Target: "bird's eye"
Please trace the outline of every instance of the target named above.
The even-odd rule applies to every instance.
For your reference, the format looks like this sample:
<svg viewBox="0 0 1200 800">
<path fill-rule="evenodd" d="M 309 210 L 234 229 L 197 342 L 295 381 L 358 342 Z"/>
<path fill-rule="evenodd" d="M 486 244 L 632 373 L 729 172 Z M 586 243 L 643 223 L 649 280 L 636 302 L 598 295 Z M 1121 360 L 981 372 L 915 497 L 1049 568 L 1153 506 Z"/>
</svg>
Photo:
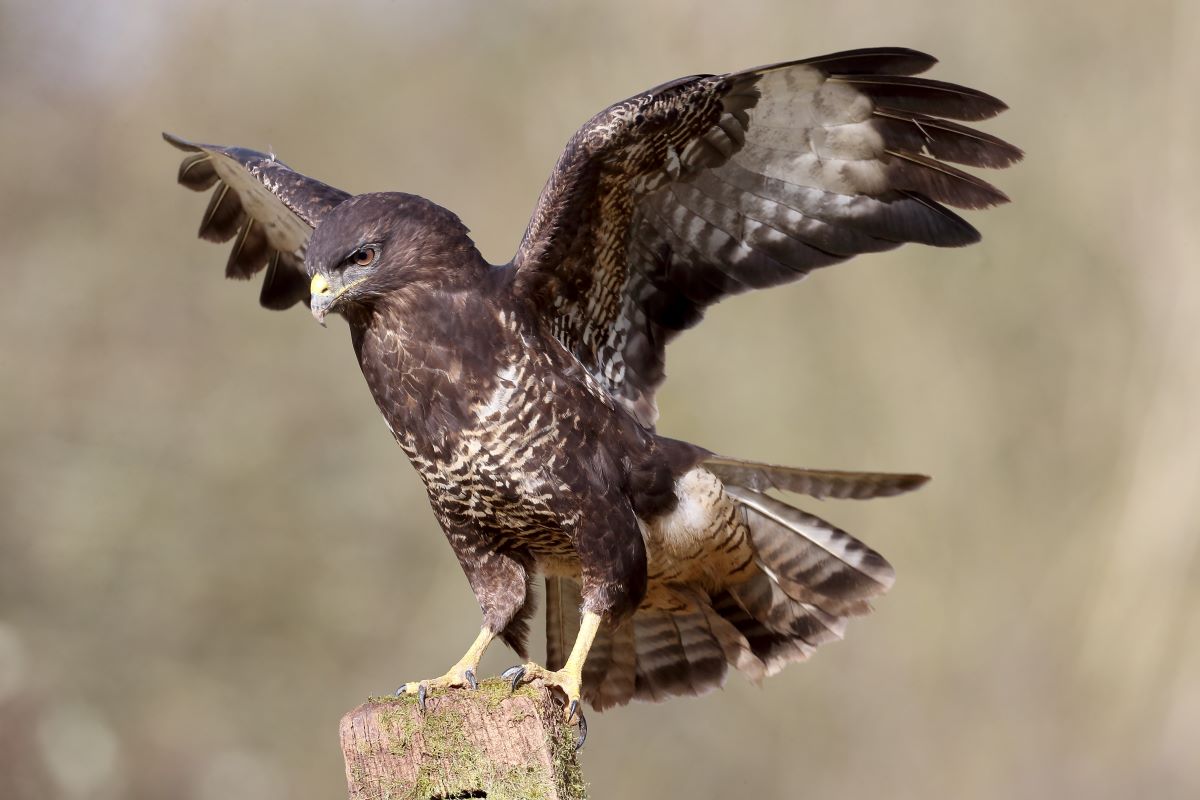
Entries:
<svg viewBox="0 0 1200 800">
<path fill-rule="evenodd" d="M 366 246 L 358 249 L 350 256 L 350 260 L 358 266 L 368 266 L 375 261 L 377 254 L 376 248 L 370 246 Z"/>
</svg>

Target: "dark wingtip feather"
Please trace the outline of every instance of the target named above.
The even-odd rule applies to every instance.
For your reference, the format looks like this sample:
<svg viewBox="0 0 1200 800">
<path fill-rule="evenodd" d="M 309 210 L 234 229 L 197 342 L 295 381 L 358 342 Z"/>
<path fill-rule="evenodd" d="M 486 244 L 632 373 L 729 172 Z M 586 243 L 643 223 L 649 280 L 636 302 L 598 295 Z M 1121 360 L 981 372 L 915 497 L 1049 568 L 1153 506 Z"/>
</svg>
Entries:
<svg viewBox="0 0 1200 800">
<path fill-rule="evenodd" d="M 196 144 L 164 131 L 161 135 L 165 141 L 178 149 L 188 152 L 199 152 L 202 148 Z"/>
<path fill-rule="evenodd" d="M 259 299 L 260 305 L 271 310 L 286 310 L 301 302 L 307 303 L 310 296 L 309 282 L 298 261 L 290 255 L 275 252 L 270 260 L 262 286 Z"/>
<path fill-rule="evenodd" d="M 992 95 L 960 85 L 930 79 L 897 75 L 843 75 L 829 78 L 833 80 L 850 84 L 880 105 L 902 110 L 967 121 L 979 121 L 993 117 L 1007 109 L 1007 104 Z"/>
<path fill-rule="evenodd" d="M 819 67 L 829 75 L 914 75 L 926 71 L 937 63 L 937 59 L 930 54 L 904 47 L 878 47 L 842 51 L 801 61 Z"/>
<path fill-rule="evenodd" d="M 945 119 L 879 106 L 873 113 L 877 119 L 876 125 L 889 144 L 898 145 L 898 149 L 919 153 L 923 150 L 935 158 L 969 166 L 989 168 L 1004 168 L 1020 161 L 1024 154 L 1021 149 L 993 135 Z"/>
<path fill-rule="evenodd" d="M 1009 202 L 1009 198 L 1000 190 L 979 178 L 933 159 L 918 154 L 895 150 L 885 150 L 892 160 L 888 167 L 889 174 L 893 187 L 918 193 L 938 202 L 965 209 L 981 209 Z"/>
<path fill-rule="evenodd" d="M 194 191 L 201 192 L 208 190 L 217 182 L 218 176 L 209 155 L 202 152 L 187 157 L 181 162 L 177 176 L 178 183 Z"/>
<path fill-rule="evenodd" d="M 937 59 L 926 53 L 902 47 L 881 47 L 842 51 L 821 56 L 773 63 L 721 76 L 721 80 L 732 81 L 733 90 L 726 93 L 725 97 L 734 96 L 749 89 L 763 74 L 777 70 L 803 65 L 817 68 L 826 75 L 854 77 L 890 76 L 894 77 L 914 75 L 926 71 L 937 63 Z"/>
<path fill-rule="evenodd" d="M 265 266 L 272 251 L 270 247 L 263 227 L 248 216 L 239 231 L 227 261 L 225 274 L 227 278 L 248 279 Z"/>
<path fill-rule="evenodd" d="M 209 156 L 202 147 L 163 131 L 162 135 L 164 140 L 178 149 L 191 154 L 182 160 L 177 175 L 178 183 L 194 191 L 205 191 L 214 185 L 218 177 L 213 167 Z"/>
<path fill-rule="evenodd" d="M 223 182 L 215 191 L 202 219 L 197 235 L 204 240 L 220 243 L 230 240 L 238 231 L 246 218 L 238 194 Z"/>
<path fill-rule="evenodd" d="M 930 226 L 928 231 L 921 232 L 929 234 L 912 240 L 927 245 L 941 247 L 960 247 L 972 245 L 981 241 L 982 237 L 979 231 L 962 217 L 936 202 L 916 192 L 900 192 L 903 196 L 927 209 L 932 214 L 928 215 L 930 220 L 937 220 L 939 224 Z"/>
</svg>

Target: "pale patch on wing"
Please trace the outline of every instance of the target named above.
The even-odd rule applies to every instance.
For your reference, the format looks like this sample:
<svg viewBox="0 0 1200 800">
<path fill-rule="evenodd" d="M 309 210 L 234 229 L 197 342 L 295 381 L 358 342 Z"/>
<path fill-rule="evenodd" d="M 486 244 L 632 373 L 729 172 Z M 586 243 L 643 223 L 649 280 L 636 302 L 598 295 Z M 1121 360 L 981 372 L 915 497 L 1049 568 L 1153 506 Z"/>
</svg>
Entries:
<svg viewBox="0 0 1200 800">
<path fill-rule="evenodd" d="M 222 181 L 237 193 L 244 208 L 255 221 L 264 227 L 269 244 L 276 250 L 302 256 L 313 228 L 292 211 L 275 192 L 273 187 L 261 181 L 233 158 L 215 150 L 208 151 L 215 170 Z"/>
<path fill-rule="evenodd" d="M 739 292 L 779 285 L 858 254 L 888 250 L 908 241 L 951 248 L 977 242 L 979 233 L 945 206 L 974 209 L 1005 202 L 1005 195 L 985 182 L 944 162 L 1000 168 L 1020 159 L 1020 149 L 950 120 L 983 120 L 1005 109 L 1000 100 L 966 87 L 914 77 L 937 63 L 933 57 L 903 48 L 870 48 L 719 75 L 681 78 L 614 105 L 594 117 L 570 141 L 544 190 L 513 264 L 531 287 L 545 287 L 551 274 L 557 283 L 540 300 L 558 338 L 627 410 L 649 428 L 657 421 L 654 393 L 665 377 L 663 349 L 674 336 L 698 323 L 706 307 Z"/>
</svg>

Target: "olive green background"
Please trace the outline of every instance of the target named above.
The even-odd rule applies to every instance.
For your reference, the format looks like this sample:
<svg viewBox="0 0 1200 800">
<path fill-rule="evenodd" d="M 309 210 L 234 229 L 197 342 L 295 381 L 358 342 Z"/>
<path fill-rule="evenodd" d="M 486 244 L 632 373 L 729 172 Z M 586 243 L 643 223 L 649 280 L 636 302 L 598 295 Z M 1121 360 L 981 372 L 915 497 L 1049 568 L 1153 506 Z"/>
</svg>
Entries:
<svg viewBox="0 0 1200 800">
<path fill-rule="evenodd" d="M 479 612 L 409 466 L 381 423 L 352 357 L 343 323 L 321 330 L 302 309 L 279 315 L 256 308 L 257 288 L 221 280 L 226 250 L 194 239 L 205 200 L 173 185 L 178 156 L 158 133 L 273 150 L 293 167 L 354 192 L 402 188 L 459 212 L 493 262 L 509 258 L 559 149 L 578 124 L 608 103 L 668 79 L 863 46 L 897 44 L 930 51 L 943 60 L 931 75 L 988 90 L 1013 107 L 985 128 L 1026 148 L 1026 162 L 994 177 L 1015 202 L 971 217 L 985 241 L 958 252 L 909 248 L 826 270 L 797 285 L 728 302 L 671 349 L 660 429 L 729 454 L 808 466 L 928 471 L 936 479 L 915 496 L 862 504 L 801 502 L 866 539 L 896 564 L 897 588 L 841 642 L 757 688 L 735 674 L 721 693 L 593 715 L 583 763 L 595 797 L 1183 798 L 1200 796 L 1200 329 L 1200 104 L 1200 6 L 1191 0 L 691 3 L 507 3 L 363 0 L 357 2 L 41 3 L 0 1 L 0 411 L 0 798 L 309 800 L 344 796 L 336 721 L 365 696 L 444 671 L 475 635 Z M 516 659 L 497 645 L 482 670 L 495 673 Z"/>
</svg>

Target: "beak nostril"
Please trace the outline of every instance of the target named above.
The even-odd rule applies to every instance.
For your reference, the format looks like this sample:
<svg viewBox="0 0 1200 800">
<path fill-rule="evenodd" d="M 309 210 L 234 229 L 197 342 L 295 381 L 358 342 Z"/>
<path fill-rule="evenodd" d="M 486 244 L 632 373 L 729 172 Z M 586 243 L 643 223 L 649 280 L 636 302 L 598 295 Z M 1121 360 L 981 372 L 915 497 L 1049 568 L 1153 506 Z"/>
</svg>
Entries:
<svg viewBox="0 0 1200 800">
<path fill-rule="evenodd" d="M 322 274 L 313 275 L 310 286 L 310 294 L 315 295 L 328 295 L 331 289 L 327 280 Z"/>
</svg>

